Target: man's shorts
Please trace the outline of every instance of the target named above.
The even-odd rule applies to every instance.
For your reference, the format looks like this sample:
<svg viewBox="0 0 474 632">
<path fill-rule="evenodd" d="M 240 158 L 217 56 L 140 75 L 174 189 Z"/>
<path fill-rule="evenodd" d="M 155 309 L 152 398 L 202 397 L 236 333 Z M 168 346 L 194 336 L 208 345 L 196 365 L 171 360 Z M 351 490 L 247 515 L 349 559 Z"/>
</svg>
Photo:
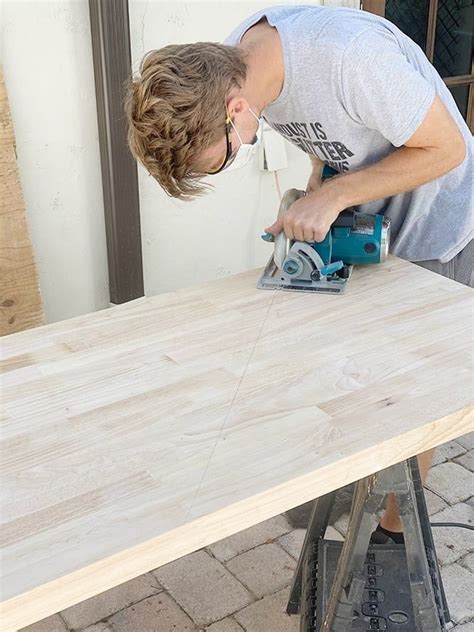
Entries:
<svg viewBox="0 0 474 632">
<path fill-rule="evenodd" d="M 414 263 L 427 269 L 442 275 L 472 288 L 474 287 L 474 240 L 471 240 L 455 257 L 446 263 L 442 263 L 438 260 L 433 260 L 419 261 Z"/>
</svg>

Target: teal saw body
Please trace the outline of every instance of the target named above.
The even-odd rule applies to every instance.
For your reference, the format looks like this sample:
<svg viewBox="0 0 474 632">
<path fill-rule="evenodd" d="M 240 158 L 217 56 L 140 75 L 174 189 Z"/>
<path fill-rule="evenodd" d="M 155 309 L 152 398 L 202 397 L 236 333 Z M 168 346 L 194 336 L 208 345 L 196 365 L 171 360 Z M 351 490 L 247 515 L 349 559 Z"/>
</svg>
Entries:
<svg viewBox="0 0 474 632">
<path fill-rule="evenodd" d="M 322 242 L 304 242 L 288 240 L 283 232 L 275 237 L 267 233 L 261 236 L 265 241 L 274 241 L 274 253 L 256 286 L 262 289 L 282 289 L 300 291 L 315 291 L 337 293 L 343 292 L 350 277 L 353 265 L 366 265 L 380 263 L 384 261 L 388 253 L 390 237 L 390 223 L 383 215 L 362 213 L 353 209 L 347 209 L 341 212 Z M 304 196 L 305 192 L 290 188 L 283 196 L 278 215 L 279 219 L 296 200 Z M 326 166 L 323 172 L 323 180 L 333 176 L 337 172 Z"/>
<path fill-rule="evenodd" d="M 343 211 L 332 226 L 323 242 L 315 242 L 311 245 L 319 254 L 325 263 L 341 261 L 345 264 L 354 264 L 361 265 L 379 263 L 385 259 L 386 253 L 385 218 L 380 215 L 371 215 L 354 211 Z"/>
</svg>

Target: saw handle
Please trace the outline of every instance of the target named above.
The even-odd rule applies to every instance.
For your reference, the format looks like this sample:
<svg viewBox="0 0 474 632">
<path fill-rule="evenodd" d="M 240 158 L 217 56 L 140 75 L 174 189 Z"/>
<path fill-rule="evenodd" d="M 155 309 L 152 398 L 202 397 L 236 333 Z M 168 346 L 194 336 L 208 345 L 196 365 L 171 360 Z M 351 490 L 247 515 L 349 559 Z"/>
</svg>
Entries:
<svg viewBox="0 0 474 632">
<path fill-rule="evenodd" d="M 347 209 L 344 209 L 339 215 L 332 225 L 334 227 L 353 228 L 355 223 L 355 211 Z"/>
<path fill-rule="evenodd" d="M 355 223 L 355 211 L 350 210 L 346 209 L 341 212 L 338 217 L 332 225 L 334 227 L 349 228 L 353 228 Z M 265 233 L 261 235 L 262 240 L 269 242 L 274 242 L 275 238 L 273 234 L 269 233 Z"/>
</svg>

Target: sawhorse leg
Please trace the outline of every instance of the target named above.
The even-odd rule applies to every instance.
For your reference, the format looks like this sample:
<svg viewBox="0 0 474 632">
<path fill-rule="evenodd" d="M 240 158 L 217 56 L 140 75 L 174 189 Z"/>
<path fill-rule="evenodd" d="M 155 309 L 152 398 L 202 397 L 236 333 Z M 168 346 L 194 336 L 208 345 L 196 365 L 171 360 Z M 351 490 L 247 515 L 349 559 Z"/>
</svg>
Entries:
<svg viewBox="0 0 474 632">
<path fill-rule="evenodd" d="M 323 538 L 328 525 L 331 511 L 335 500 L 336 492 L 332 492 L 315 500 L 313 506 L 300 556 L 291 587 L 289 601 L 287 607 L 288 614 L 298 614 L 300 610 L 302 591 L 302 579 L 303 569 L 306 563 L 305 553 L 309 552 L 313 542 Z"/>
<path fill-rule="evenodd" d="M 317 632 L 350 632 L 352 625 L 355 604 L 360 603 L 367 578 L 365 564 L 375 514 L 381 508 L 388 493 L 393 493 L 397 501 L 404 532 L 408 573 L 416 628 L 416 632 L 439 632 L 445 629 L 443 619 L 440 615 L 440 595 L 442 587 L 437 564 L 428 558 L 427 539 L 432 544 L 431 533 L 423 497 L 417 496 L 414 478 L 422 491 L 416 458 L 402 462 L 357 482 L 352 505 L 348 531 L 338 562 L 335 576 L 322 620 L 317 622 Z M 327 495 L 315 503 L 292 588 L 287 610 L 290 614 L 298 612 L 302 594 L 302 576 L 308 566 L 308 558 L 314 545 L 314 538 L 323 538 L 328 522 L 334 495 Z M 302 617 L 301 632 L 307 632 L 308 625 L 307 617 Z M 419 505 L 423 514 L 420 521 Z M 437 586 L 436 595 L 433 586 Z M 307 593 L 303 598 L 308 599 Z"/>
</svg>

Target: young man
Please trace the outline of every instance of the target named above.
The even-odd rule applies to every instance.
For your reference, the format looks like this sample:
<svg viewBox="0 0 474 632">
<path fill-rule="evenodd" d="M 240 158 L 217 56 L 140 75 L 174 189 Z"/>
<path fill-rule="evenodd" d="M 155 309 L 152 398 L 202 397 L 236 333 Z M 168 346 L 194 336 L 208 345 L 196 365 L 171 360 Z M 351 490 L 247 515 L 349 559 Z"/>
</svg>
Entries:
<svg viewBox="0 0 474 632">
<path fill-rule="evenodd" d="M 392 221 L 392 253 L 473 287 L 474 234 L 473 207 L 473 138 L 448 89 L 419 47 L 388 20 L 357 10 L 306 5 L 270 7 L 249 17 L 233 31 L 223 44 L 203 43 L 169 46 L 147 54 L 141 64 L 140 76 L 130 83 L 126 106 L 129 128 L 129 142 L 132 152 L 170 196 L 186 199 L 207 190 L 198 182 L 205 176 L 244 163 L 261 135 L 261 119 L 310 156 L 313 166 L 305 197 L 296 201 L 281 220 L 264 230 L 276 234 L 283 229 L 290 239 L 321 242 L 341 210 L 354 205 L 369 213 L 382 213 Z M 390 497 L 376 538 L 400 540 L 401 525 L 394 499 Z M 334 167 L 340 174 L 321 185 L 320 176 L 324 163 Z M 422 477 L 426 477 L 433 451 L 419 456 Z"/>
</svg>

